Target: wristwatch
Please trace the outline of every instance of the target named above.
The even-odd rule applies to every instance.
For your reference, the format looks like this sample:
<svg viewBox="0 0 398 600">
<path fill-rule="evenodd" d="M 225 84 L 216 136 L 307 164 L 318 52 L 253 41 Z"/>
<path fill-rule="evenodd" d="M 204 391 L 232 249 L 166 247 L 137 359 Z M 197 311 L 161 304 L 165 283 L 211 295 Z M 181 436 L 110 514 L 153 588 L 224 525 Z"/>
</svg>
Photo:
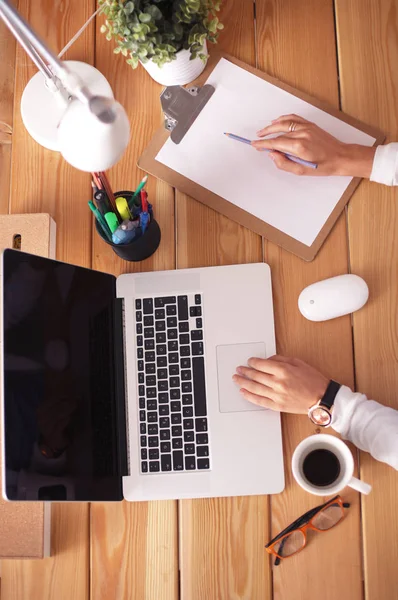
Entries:
<svg viewBox="0 0 398 600">
<path fill-rule="evenodd" d="M 332 380 L 331 380 L 322 398 L 315 404 L 308 409 L 308 416 L 315 425 L 323 427 L 327 427 L 331 425 L 332 419 L 332 409 L 335 398 L 341 386 L 342 385 Z"/>
</svg>

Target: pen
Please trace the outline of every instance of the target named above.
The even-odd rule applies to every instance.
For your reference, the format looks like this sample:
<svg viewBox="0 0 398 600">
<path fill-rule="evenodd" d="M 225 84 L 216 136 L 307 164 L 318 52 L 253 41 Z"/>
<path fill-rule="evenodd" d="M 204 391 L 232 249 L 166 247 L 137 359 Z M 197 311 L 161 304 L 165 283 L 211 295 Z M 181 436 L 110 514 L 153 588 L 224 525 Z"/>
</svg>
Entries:
<svg viewBox="0 0 398 600">
<path fill-rule="evenodd" d="M 129 220 L 125 220 L 116 230 L 112 235 L 112 241 L 116 244 L 125 244 L 131 242 L 137 235 L 137 231 L 140 226 L 139 220 L 133 221 Z"/>
<path fill-rule="evenodd" d="M 141 212 L 140 217 L 140 224 L 142 232 L 143 235 L 148 227 L 150 216 L 148 212 Z"/>
<path fill-rule="evenodd" d="M 122 197 L 118 197 L 117 199 L 116 197 L 116 203 L 118 211 L 120 215 L 124 221 L 132 218 L 132 216 L 130 212 L 126 198 Z"/>
<path fill-rule="evenodd" d="M 104 190 L 98 190 L 98 191 L 94 193 L 94 198 L 98 208 L 103 216 L 107 213 L 111 211 L 110 204 L 109 204 L 107 196 Z"/>
<path fill-rule="evenodd" d="M 111 236 L 107 224 L 99 210 L 97 209 L 92 201 L 88 201 L 88 205 L 90 209 L 93 213 L 99 224 L 105 236 L 108 241 L 111 241 Z"/>
<path fill-rule="evenodd" d="M 285 152 L 281 152 L 285 157 L 294 162 L 313 169 L 317 169 L 318 165 L 317 164 L 300 158 Z M 251 145 L 251 140 L 231 133 L 223 133 L 228 137 L 235 140 L 246 144 Z M 268 152 L 272 152 L 272 150 L 263 148 L 262 150 Z"/>
<path fill-rule="evenodd" d="M 108 226 L 111 231 L 112 235 L 115 232 L 118 227 L 119 224 L 117 216 L 113 212 L 109 212 L 104 215 L 104 217 Z"/>
<path fill-rule="evenodd" d="M 148 211 L 147 192 L 143 190 L 141 190 L 141 202 L 142 212 L 147 213 Z"/>
</svg>

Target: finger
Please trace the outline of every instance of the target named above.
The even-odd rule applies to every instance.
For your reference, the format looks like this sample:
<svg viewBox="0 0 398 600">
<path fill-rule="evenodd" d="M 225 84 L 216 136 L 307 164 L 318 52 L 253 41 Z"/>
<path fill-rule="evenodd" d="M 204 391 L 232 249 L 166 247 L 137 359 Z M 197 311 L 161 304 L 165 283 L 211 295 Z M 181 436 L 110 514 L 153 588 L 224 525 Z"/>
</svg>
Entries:
<svg viewBox="0 0 398 600">
<path fill-rule="evenodd" d="M 272 376 L 258 370 L 243 366 L 239 366 L 237 369 L 237 374 L 262 384 L 263 385 L 272 388 Z"/>
<path fill-rule="evenodd" d="M 287 115 L 283 115 L 271 121 L 271 124 L 265 128 L 261 129 L 257 134 L 262 136 L 267 134 L 263 134 L 264 130 L 275 125 L 278 127 L 284 126 L 283 127 L 289 126 L 293 121 L 297 125 L 307 125 L 312 124 L 311 122 L 298 115 L 294 114 L 289 114 Z"/>
<path fill-rule="evenodd" d="M 283 135 L 270 139 L 255 140 L 250 143 L 255 149 L 260 151 L 267 150 L 276 150 L 282 152 L 287 152 L 292 154 L 299 155 L 300 147 L 302 152 L 302 148 L 303 140 L 299 136 L 295 134 L 289 135 Z"/>
<path fill-rule="evenodd" d="M 285 156 L 279 152 L 270 152 L 269 157 L 274 163 L 277 167 L 280 170 L 291 173 L 297 175 L 312 175 L 315 173 L 311 173 L 312 169 L 296 163 Z"/>
<path fill-rule="evenodd" d="M 278 362 L 287 363 L 293 365 L 296 359 L 289 357 L 288 357 L 281 355 L 276 354 L 272 356 L 267 360 L 270 360 Z"/>
<path fill-rule="evenodd" d="M 234 382 L 242 388 L 260 396 L 267 397 L 272 393 L 272 389 L 264 385 L 255 381 L 253 381 L 242 376 L 236 374 L 232 378 Z"/>
<path fill-rule="evenodd" d="M 290 114 L 286 114 L 281 116 L 276 119 L 272 120 L 271 123 L 273 123 L 281 121 L 287 121 L 291 122 L 291 121 L 299 123 L 312 123 L 300 115 L 299 115 L 292 113 Z"/>
<path fill-rule="evenodd" d="M 268 374 L 272 376 L 280 376 L 283 372 L 283 366 L 280 361 L 276 361 L 273 357 L 265 359 L 254 357 L 248 359 L 248 363 L 249 367 L 262 372 Z"/>
<path fill-rule="evenodd" d="M 242 388 L 240 392 L 244 399 L 249 401 L 259 406 L 276 411 L 280 411 L 278 405 L 269 398 L 258 395 L 248 391 L 246 389 Z"/>
<path fill-rule="evenodd" d="M 256 132 L 256 135 L 261 138 L 268 135 L 278 133 L 293 133 L 290 128 L 293 122 L 295 126 L 294 131 L 298 131 L 302 129 L 308 129 L 308 124 L 305 120 L 301 121 L 295 120 L 292 117 L 291 119 L 274 121 L 269 125 L 262 129 Z"/>
</svg>

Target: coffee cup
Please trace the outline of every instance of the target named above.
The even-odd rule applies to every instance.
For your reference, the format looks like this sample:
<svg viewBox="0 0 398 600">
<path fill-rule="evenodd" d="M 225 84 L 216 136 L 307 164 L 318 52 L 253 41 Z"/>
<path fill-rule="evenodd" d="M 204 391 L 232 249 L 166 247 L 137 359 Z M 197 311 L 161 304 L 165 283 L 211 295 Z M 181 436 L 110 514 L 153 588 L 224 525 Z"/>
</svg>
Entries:
<svg viewBox="0 0 398 600">
<path fill-rule="evenodd" d="M 353 476 L 354 468 L 354 461 L 351 451 L 343 441 L 336 437 L 326 434 L 318 434 L 305 438 L 296 448 L 292 457 L 292 470 L 294 478 L 302 488 L 310 493 L 321 496 L 325 496 L 338 494 L 342 489 L 348 486 L 364 494 L 370 494 L 371 486 Z"/>
</svg>

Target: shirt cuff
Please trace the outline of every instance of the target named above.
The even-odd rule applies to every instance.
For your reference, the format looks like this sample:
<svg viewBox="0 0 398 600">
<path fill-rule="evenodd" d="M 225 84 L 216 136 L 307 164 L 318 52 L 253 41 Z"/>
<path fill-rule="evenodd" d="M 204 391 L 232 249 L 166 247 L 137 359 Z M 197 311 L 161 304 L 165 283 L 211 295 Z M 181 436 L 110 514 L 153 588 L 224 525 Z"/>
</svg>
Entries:
<svg viewBox="0 0 398 600">
<path fill-rule="evenodd" d="M 355 404 L 353 401 L 357 395 L 346 386 L 341 386 L 341 387 L 336 395 L 333 406 L 331 427 L 344 437 L 348 430 L 351 417 Z"/>
<path fill-rule="evenodd" d="M 389 143 L 391 144 L 377 146 L 375 153 L 370 180 L 376 182 L 391 186 L 398 185 L 398 143 Z"/>
</svg>

